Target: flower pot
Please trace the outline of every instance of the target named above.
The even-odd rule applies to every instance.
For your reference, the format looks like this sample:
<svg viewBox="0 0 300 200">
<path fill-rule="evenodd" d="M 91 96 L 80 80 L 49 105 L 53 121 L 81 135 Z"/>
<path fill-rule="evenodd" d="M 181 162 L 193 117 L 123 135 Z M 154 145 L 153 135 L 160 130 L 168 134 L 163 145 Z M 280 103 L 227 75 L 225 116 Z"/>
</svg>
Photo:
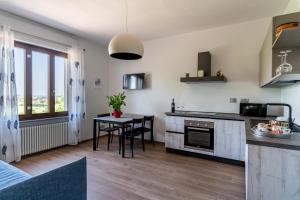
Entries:
<svg viewBox="0 0 300 200">
<path fill-rule="evenodd" d="M 120 118 L 122 114 L 123 113 L 119 110 L 115 110 L 112 114 L 115 118 Z"/>
</svg>

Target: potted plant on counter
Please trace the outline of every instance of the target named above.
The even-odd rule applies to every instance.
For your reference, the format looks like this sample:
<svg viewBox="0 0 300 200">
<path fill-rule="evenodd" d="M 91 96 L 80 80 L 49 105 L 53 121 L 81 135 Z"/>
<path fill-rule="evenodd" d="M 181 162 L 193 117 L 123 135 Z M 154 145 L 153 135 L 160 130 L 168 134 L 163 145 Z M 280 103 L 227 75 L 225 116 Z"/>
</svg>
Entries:
<svg viewBox="0 0 300 200">
<path fill-rule="evenodd" d="M 109 96 L 107 96 L 109 106 L 113 108 L 114 110 L 114 112 L 112 113 L 114 117 L 118 118 L 122 115 L 121 108 L 123 105 L 126 106 L 126 104 L 124 100 L 125 100 L 126 96 L 125 97 L 125 92 L 121 92 L 123 93 L 119 93 L 115 95 Z"/>
</svg>

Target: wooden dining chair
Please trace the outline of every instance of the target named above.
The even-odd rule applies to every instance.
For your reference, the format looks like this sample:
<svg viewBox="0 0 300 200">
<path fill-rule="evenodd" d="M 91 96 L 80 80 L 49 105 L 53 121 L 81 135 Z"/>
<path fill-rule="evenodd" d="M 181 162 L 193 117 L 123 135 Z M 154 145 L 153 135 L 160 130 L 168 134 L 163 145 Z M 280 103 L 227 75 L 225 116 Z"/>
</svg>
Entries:
<svg viewBox="0 0 300 200">
<path fill-rule="evenodd" d="M 108 145 L 107 147 L 109 151 L 110 145 L 113 141 L 113 136 L 115 131 L 118 131 L 118 136 L 120 136 L 120 129 L 119 127 L 114 125 L 110 123 L 108 123 L 108 127 L 103 124 L 103 126 L 101 126 L 101 123 L 98 129 L 98 133 L 96 146 L 98 147 L 99 143 L 100 135 L 101 130 L 103 132 L 107 132 L 108 134 L 108 140 L 107 145 Z M 100 114 L 96 116 L 98 117 L 106 117 L 111 115 L 108 113 L 104 114 Z M 119 140 L 119 150 L 120 148 L 120 138 Z"/>
</svg>

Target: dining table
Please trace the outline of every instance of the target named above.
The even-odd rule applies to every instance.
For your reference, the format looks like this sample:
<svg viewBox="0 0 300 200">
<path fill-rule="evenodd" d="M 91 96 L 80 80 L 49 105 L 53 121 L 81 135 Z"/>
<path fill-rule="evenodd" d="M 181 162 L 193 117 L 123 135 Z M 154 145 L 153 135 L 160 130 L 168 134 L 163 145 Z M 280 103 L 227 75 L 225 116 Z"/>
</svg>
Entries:
<svg viewBox="0 0 300 200">
<path fill-rule="evenodd" d="M 135 114 L 124 114 L 119 118 L 117 118 L 113 116 L 99 117 L 94 118 L 93 121 L 93 150 L 96 151 L 97 149 L 96 145 L 97 137 L 97 126 L 99 126 L 102 124 L 100 123 L 109 124 L 114 124 L 119 126 L 121 130 L 121 152 L 123 159 L 125 156 L 125 129 L 126 125 L 130 124 L 135 119 L 140 119 L 145 117 L 145 115 Z"/>
</svg>

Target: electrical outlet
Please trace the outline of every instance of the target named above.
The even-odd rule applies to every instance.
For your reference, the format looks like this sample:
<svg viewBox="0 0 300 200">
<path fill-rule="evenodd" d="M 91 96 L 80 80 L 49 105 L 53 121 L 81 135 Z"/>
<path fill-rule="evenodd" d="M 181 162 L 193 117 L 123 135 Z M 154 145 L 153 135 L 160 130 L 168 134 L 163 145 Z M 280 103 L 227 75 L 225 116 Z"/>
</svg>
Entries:
<svg viewBox="0 0 300 200">
<path fill-rule="evenodd" d="M 230 103 L 237 103 L 237 98 L 230 98 Z"/>
</svg>

